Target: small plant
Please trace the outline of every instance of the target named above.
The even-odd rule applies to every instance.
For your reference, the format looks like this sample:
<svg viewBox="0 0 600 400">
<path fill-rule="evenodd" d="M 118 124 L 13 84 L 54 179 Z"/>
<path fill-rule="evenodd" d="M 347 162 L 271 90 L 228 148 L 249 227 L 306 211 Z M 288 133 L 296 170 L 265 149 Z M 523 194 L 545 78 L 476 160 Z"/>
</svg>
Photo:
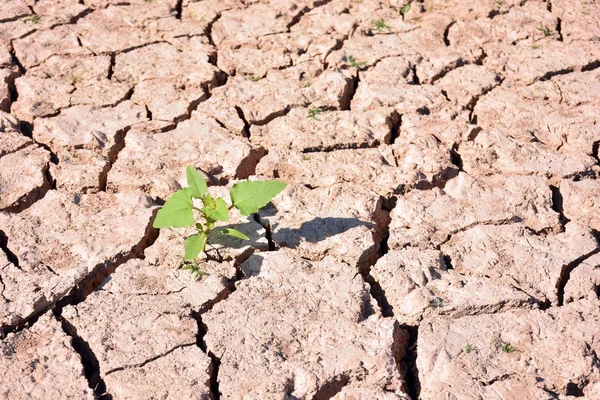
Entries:
<svg viewBox="0 0 600 400">
<path fill-rule="evenodd" d="M 31 22 L 35 24 L 37 24 L 41 21 L 41 17 L 39 16 L 40 15 L 34 14 L 25 20 L 27 22 Z"/>
<path fill-rule="evenodd" d="M 304 88 L 310 88 L 312 85 L 312 81 L 308 81 L 304 84 Z"/>
<path fill-rule="evenodd" d="M 199 269 L 196 260 L 201 252 L 205 253 L 206 245 L 214 234 L 213 230 L 217 221 L 227 222 L 229 218 L 229 211 L 235 207 L 242 215 L 247 216 L 256 213 L 269 202 L 287 186 L 285 182 L 276 180 L 256 181 L 247 181 L 236 183 L 230 190 L 230 197 L 232 204 L 228 206 L 223 198 L 214 198 L 208 193 L 206 180 L 193 166 L 187 166 L 186 171 L 188 187 L 179 190 L 172 194 L 158 212 L 153 224 L 154 228 L 187 228 L 191 226 L 195 232 L 185 239 L 184 261 L 181 268 L 188 270 L 197 278 L 203 274 Z M 250 240 L 244 233 L 232 228 L 223 228 L 215 235 L 224 235 L 246 240 Z M 201 208 L 196 206 L 193 200 L 203 204 Z"/>
<path fill-rule="evenodd" d="M 555 32 L 546 27 L 542 25 L 541 24 L 538 28 L 537 26 L 537 30 L 540 30 L 544 35 L 546 37 L 552 36 L 554 33 Z"/>
<path fill-rule="evenodd" d="M 248 79 L 249 80 L 253 82 L 256 82 L 261 80 L 263 78 L 259 76 L 249 76 Z"/>
<path fill-rule="evenodd" d="M 72 74 L 70 77 L 71 81 L 73 84 L 77 83 L 78 79 L 79 79 L 76 75 Z"/>
<path fill-rule="evenodd" d="M 443 299 L 436 297 L 429 300 L 429 306 L 434 309 L 442 308 L 444 305 L 444 303 Z"/>
<path fill-rule="evenodd" d="M 180 265 L 180 269 L 188 271 L 192 276 L 193 281 L 197 281 L 197 280 L 201 279 L 201 277 L 208 274 L 200 269 L 197 260 L 183 260 Z"/>
<path fill-rule="evenodd" d="M 495 3 L 499 6 L 503 6 L 505 4 L 505 0 L 495 0 Z"/>
<path fill-rule="evenodd" d="M 473 351 L 474 349 L 473 345 L 469 344 L 468 343 L 465 347 L 465 351 L 467 354 Z"/>
<path fill-rule="evenodd" d="M 346 62 L 347 63 L 351 66 L 360 70 L 366 66 L 367 66 L 367 62 L 359 61 L 357 61 L 355 57 L 351 55 L 349 55 L 345 53 L 343 57 L 342 56 L 342 61 Z"/>
<path fill-rule="evenodd" d="M 532 49 L 537 50 L 541 48 L 541 46 L 539 45 L 534 45 L 533 44 Z"/>
<path fill-rule="evenodd" d="M 387 25 L 383 19 L 379 19 L 381 20 L 375 20 L 372 22 L 373 28 L 374 31 L 383 32 L 384 30 L 388 30 L 388 32 L 391 28 L 391 27 Z"/>
<path fill-rule="evenodd" d="M 410 11 L 411 7 L 411 2 L 409 2 L 407 3 L 399 9 L 399 12 L 403 17 Z"/>
<path fill-rule="evenodd" d="M 325 110 L 321 107 L 315 107 L 313 106 L 308 109 L 308 113 L 307 118 L 312 119 L 317 121 L 321 121 L 318 117 L 318 115 L 322 114 L 324 111 Z"/>
<path fill-rule="evenodd" d="M 302 155 L 301 159 L 304 161 L 308 161 L 312 159 L 312 157 L 308 155 Z"/>
<path fill-rule="evenodd" d="M 150 3 L 154 0 L 143 0 L 147 3 Z"/>
<path fill-rule="evenodd" d="M 505 342 L 500 342 L 500 346 L 501 350 L 505 353 L 511 353 L 519 350 L 517 348 L 513 346 L 509 343 Z"/>
</svg>

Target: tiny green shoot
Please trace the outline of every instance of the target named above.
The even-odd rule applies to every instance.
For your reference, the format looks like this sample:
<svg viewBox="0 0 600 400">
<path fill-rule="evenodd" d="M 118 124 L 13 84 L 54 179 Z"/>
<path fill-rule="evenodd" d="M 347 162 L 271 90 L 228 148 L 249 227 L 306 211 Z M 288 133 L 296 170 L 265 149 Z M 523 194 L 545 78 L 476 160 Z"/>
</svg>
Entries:
<svg viewBox="0 0 600 400">
<path fill-rule="evenodd" d="M 465 347 L 465 351 L 467 354 L 473 351 L 474 349 L 473 345 L 469 344 L 468 343 Z"/>
<path fill-rule="evenodd" d="M 440 298 L 436 297 L 429 300 L 429 306 L 434 309 L 442 308 L 444 305 L 444 300 Z"/>
<path fill-rule="evenodd" d="M 35 24 L 39 23 L 41 21 L 41 17 L 39 15 L 35 14 L 34 14 L 25 20 L 25 21 L 34 23 Z"/>
<path fill-rule="evenodd" d="M 77 83 L 78 79 L 79 78 L 75 75 L 73 73 L 70 77 L 71 81 L 73 84 Z"/>
<path fill-rule="evenodd" d="M 538 28 L 537 26 L 537 30 L 540 30 L 544 35 L 546 37 L 552 36 L 554 33 L 555 32 L 546 27 L 542 25 L 541 24 Z"/>
<path fill-rule="evenodd" d="M 309 155 L 304 155 L 306 154 L 302 155 L 301 159 L 304 161 L 308 161 L 312 159 L 313 158 Z"/>
<path fill-rule="evenodd" d="M 384 30 L 388 30 L 388 32 L 391 28 L 391 27 L 387 25 L 383 19 L 378 19 L 380 20 L 375 20 L 372 22 L 373 28 L 374 31 L 383 32 Z"/>
<path fill-rule="evenodd" d="M 312 81 L 308 81 L 304 84 L 304 88 L 310 88 L 312 85 Z"/>
<path fill-rule="evenodd" d="M 500 6 L 503 6 L 505 4 L 505 0 L 495 0 L 495 3 Z"/>
<path fill-rule="evenodd" d="M 341 60 L 347 63 L 351 66 L 360 70 L 366 66 L 367 66 L 367 62 L 361 61 L 357 61 L 355 57 L 351 55 L 344 53 L 344 55 Z"/>
<path fill-rule="evenodd" d="M 411 7 L 411 2 L 409 2 L 404 5 L 404 6 L 399 9 L 399 13 L 403 16 L 404 16 L 410 11 Z"/>
<path fill-rule="evenodd" d="M 509 343 L 505 342 L 500 342 L 500 346 L 501 350 L 505 353 L 511 353 L 517 351 L 519 349 Z"/>
<path fill-rule="evenodd" d="M 249 76 L 248 79 L 249 80 L 253 82 L 256 82 L 261 80 L 263 78 L 259 76 Z"/>
<path fill-rule="evenodd" d="M 312 106 L 308 109 L 308 113 L 307 118 L 312 119 L 318 121 L 322 121 L 317 117 L 324 112 L 324 109 L 322 107 L 318 107 Z"/>
<path fill-rule="evenodd" d="M 214 198 L 208 191 L 206 179 L 192 166 L 188 166 L 186 170 L 187 182 L 188 187 L 178 190 L 170 196 L 158 212 L 153 224 L 153 228 L 185 228 L 192 227 L 193 233 L 186 238 L 185 242 L 184 261 L 181 268 L 190 271 L 195 278 L 201 277 L 203 273 L 199 270 L 197 260 L 200 253 L 206 253 L 206 246 L 215 235 L 228 236 L 244 240 L 250 240 L 245 234 L 233 228 L 215 229 L 215 225 L 219 221 L 227 222 L 229 218 L 229 211 L 235 207 L 242 215 L 249 216 L 256 213 L 269 202 L 287 186 L 285 182 L 278 180 L 250 181 L 244 181 L 234 184 L 229 193 L 232 205 L 228 205 L 224 199 L 220 197 Z"/>
</svg>

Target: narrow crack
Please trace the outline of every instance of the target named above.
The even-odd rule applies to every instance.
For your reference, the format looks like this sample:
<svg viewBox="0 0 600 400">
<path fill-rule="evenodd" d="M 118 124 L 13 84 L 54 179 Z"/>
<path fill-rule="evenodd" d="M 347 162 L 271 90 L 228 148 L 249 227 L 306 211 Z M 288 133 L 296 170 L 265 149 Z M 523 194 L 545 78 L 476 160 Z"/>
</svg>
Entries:
<svg viewBox="0 0 600 400">
<path fill-rule="evenodd" d="M 447 47 L 451 45 L 449 38 L 449 30 L 452 29 L 450 28 L 456 24 L 456 20 L 454 20 L 448 25 L 447 25 L 444 31 L 443 35 L 443 39 L 444 43 Z"/>
<path fill-rule="evenodd" d="M 418 337 L 418 326 L 400 325 L 400 328 L 406 331 L 409 337 L 408 340 L 406 353 L 401 360 L 401 363 L 404 368 L 404 374 L 406 385 L 406 391 L 411 399 L 419 399 L 421 387 L 419 377 L 419 372 L 417 367 Z"/>
<path fill-rule="evenodd" d="M 127 365 L 120 367 L 114 368 L 106 372 L 103 376 L 107 376 L 113 373 L 129 369 L 141 368 L 150 363 L 159 359 L 167 356 L 177 350 L 183 348 L 193 346 L 196 344 L 194 343 L 187 343 L 185 344 L 181 344 L 174 347 L 162 353 L 149 358 L 140 363 Z"/>
<path fill-rule="evenodd" d="M 0 231 L 0 250 L 2 250 L 6 256 L 9 262 L 15 266 L 16 268 L 21 269 L 19 264 L 19 260 L 17 256 L 9 249 L 8 244 L 9 241 L 6 234 L 1 229 Z"/>
<path fill-rule="evenodd" d="M 244 133 L 244 137 L 246 137 L 250 140 L 250 125 L 245 117 L 244 113 L 241 107 L 237 106 L 234 107 L 237 113 L 239 118 L 241 119 L 244 125 L 243 132 Z"/>
<path fill-rule="evenodd" d="M 561 273 L 556 285 L 557 291 L 558 305 L 559 307 L 564 305 L 564 291 L 567 284 L 570 279 L 571 274 L 573 270 L 577 268 L 580 264 L 590 257 L 596 254 L 600 253 L 600 243 L 595 249 L 588 253 L 567 264 L 562 267 Z"/>
<path fill-rule="evenodd" d="M 118 131 L 117 131 L 114 137 L 114 145 L 110 148 L 107 156 L 108 160 L 100 174 L 98 181 L 99 182 L 98 186 L 100 191 L 106 192 L 107 184 L 108 174 L 117 160 L 119 154 L 125 147 L 125 139 L 128 132 L 131 128 L 131 126 L 128 126 Z"/>
<path fill-rule="evenodd" d="M 82 361 L 85 377 L 88 382 L 89 387 L 94 392 L 95 398 L 100 399 L 112 400 L 112 396 L 107 391 L 106 385 L 101 376 L 99 363 L 97 358 L 90 346 L 91 345 L 78 335 L 76 328 L 58 313 L 54 315 L 60 322 L 63 330 L 71 339 L 73 349 L 78 353 Z"/>
</svg>

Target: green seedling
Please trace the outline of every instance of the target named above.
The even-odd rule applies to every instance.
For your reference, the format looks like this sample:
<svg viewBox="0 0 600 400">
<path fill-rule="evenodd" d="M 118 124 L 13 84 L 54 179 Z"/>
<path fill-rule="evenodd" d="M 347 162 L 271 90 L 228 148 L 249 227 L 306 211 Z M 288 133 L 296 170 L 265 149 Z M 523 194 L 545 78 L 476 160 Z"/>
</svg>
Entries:
<svg viewBox="0 0 600 400">
<path fill-rule="evenodd" d="M 538 28 L 537 26 L 537 30 L 540 30 L 544 35 L 546 37 L 552 36 L 554 33 L 555 32 L 546 27 L 542 25 L 541 24 Z"/>
<path fill-rule="evenodd" d="M 308 81 L 304 84 L 304 88 L 310 88 L 312 85 L 312 81 Z"/>
<path fill-rule="evenodd" d="M 391 27 L 387 25 L 383 19 L 379 19 L 381 20 L 374 20 L 372 24 L 373 26 L 373 30 L 375 31 L 382 32 L 385 30 L 391 30 Z"/>
<path fill-rule="evenodd" d="M 505 4 L 505 0 L 495 0 L 495 3 L 499 6 L 503 6 Z"/>
<path fill-rule="evenodd" d="M 442 308 L 444 305 L 444 303 L 443 299 L 436 297 L 429 300 L 429 306 L 434 309 Z"/>
<path fill-rule="evenodd" d="M 302 155 L 301 159 L 304 161 L 308 161 L 312 159 L 312 157 L 308 155 Z"/>
<path fill-rule="evenodd" d="M 343 57 L 342 56 L 342 61 L 346 62 L 347 63 L 351 66 L 360 70 L 366 66 L 367 66 L 367 62 L 359 61 L 357 61 L 355 57 L 351 55 L 349 55 L 345 53 Z"/>
<path fill-rule="evenodd" d="M 77 83 L 78 79 L 79 78 L 75 75 L 73 73 L 70 77 L 71 81 L 73 84 Z"/>
<path fill-rule="evenodd" d="M 541 48 L 541 46 L 539 45 L 534 45 L 533 44 L 532 49 L 537 50 Z"/>
<path fill-rule="evenodd" d="M 399 9 L 399 12 L 403 17 L 410 11 L 411 7 L 411 2 L 409 2 L 404 5 L 404 6 Z"/>
<path fill-rule="evenodd" d="M 465 347 L 465 351 L 467 354 L 473 351 L 474 349 L 473 345 L 469 344 L 468 343 Z"/>
<path fill-rule="evenodd" d="M 206 253 L 206 246 L 214 235 L 223 235 L 245 240 L 250 240 L 244 233 L 232 228 L 226 228 L 213 232 L 217 221 L 227 222 L 229 218 L 229 211 L 235 207 L 242 215 L 249 216 L 256 213 L 269 202 L 286 187 L 287 183 L 277 180 L 255 181 L 245 181 L 237 183 L 232 187 L 229 193 L 232 205 L 228 205 L 222 197 L 214 198 L 208 192 L 206 180 L 193 166 L 187 166 L 186 173 L 188 186 L 173 193 L 158 212 L 153 224 L 154 228 L 185 228 L 192 227 L 193 233 L 185 239 L 184 263 L 182 268 L 188 270 L 200 278 L 197 266 L 197 260 L 201 252 Z"/>
<path fill-rule="evenodd" d="M 324 111 L 325 110 L 321 107 L 315 107 L 313 106 L 308 109 L 308 113 L 307 118 L 312 119 L 317 121 L 321 121 L 318 117 L 318 115 L 322 114 Z"/>
<path fill-rule="evenodd" d="M 509 343 L 504 342 L 500 342 L 500 346 L 501 350 L 505 353 L 511 353 L 519 350 L 517 348 L 513 346 Z"/>
<path fill-rule="evenodd" d="M 154 0 L 143 0 L 147 3 L 150 3 Z"/>
<path fill-rule="evenodd" d="M 24 21 L 35 23 L 34 24 L 40 23 L 39 22 L 41 21 L 41 17 L 39 15 L 35 14 L 33 15 L 32 15 Z"/>
<path fill-rule="evenodd" d="M 249 80 L 253 82 L 256 82 L 262 79 L 262 77 L 258 76 L 249 76 L 248 79 Z"/>
<path fill-rule="evenodd" d="M 197 281 L 203 277 L 201 276 L 208 275 L 207 273 L 201 270 L 197 261 L 198 260 L 183 260 L 180 265 L 180 269 L 187 271 L 191 274 L 193 281 Z"/>
</svg>

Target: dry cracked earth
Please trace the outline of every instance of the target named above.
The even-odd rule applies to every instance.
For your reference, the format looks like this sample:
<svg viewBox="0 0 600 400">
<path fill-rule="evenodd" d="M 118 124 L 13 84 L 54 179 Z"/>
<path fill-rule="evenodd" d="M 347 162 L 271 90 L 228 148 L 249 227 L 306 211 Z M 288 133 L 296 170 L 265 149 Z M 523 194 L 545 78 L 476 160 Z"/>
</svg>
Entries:
<svg viewBox="0 0 600 400">
<path fill-rule="evenodd" d="M 0 5 L 0 367 L 0 397 L 4 399 L 535 399 L 600 398 L 600 121 L 600 3 L 596 1 L 540 0 L 414 0 L 409 11 L 394 1 L 307 0 L 1 0 Z M 223 194 L 239 179 L 280 178 L 290 186 L 256 217 L 230 221 L 252 240 L 214 243 L 201 267 L 209 274 L 197 282 L 180 269 L 185 230 L 153 230 L 152 220 L 168 195 L 185 184 L 184 167 L 192 164 L 206 173 L 212 193 Z"/>
</svg>

